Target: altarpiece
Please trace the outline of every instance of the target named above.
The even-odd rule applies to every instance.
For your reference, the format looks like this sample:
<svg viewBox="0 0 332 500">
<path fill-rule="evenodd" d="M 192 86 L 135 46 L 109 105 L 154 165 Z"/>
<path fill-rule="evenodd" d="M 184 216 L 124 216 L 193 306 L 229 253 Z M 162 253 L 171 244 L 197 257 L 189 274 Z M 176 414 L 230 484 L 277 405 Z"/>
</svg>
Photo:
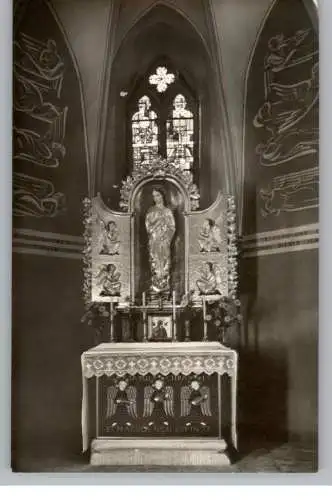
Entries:
<svg viewBox="0 0 332 500">
<path fill-rule="evenodd" d="M 91 200 L 85 200 L 85 278 L 84 289 L 88 310 L 96 306 L 107 319 L 108 339 L 82 354 L 83 395 L 82 414 L 83 449 L 89 449 L 91 437 L 91 462 L 95 464 L 126 464 L 160 465 L 219 464 L 224 461 L 226 446 L 237 447 L 236 410 L 237 352 L 222 344 L 222 330 L 231 319 L 228 306 L 237 305 L 237 263 L 235 205 L 233 197 L 219 193 L 214 203 L 204 210 L 199 210 L 199 193 L 190 172 L 160 157 L 136 165 L 132 174 L 123 181 L 119 211 L 110 210 L 99 195 Z M 88 379 L 94 378 L 96 384 L 88 389 Z M 216 319 L 213 331 L 210 321 L 213 315 Z"/>
</svg>

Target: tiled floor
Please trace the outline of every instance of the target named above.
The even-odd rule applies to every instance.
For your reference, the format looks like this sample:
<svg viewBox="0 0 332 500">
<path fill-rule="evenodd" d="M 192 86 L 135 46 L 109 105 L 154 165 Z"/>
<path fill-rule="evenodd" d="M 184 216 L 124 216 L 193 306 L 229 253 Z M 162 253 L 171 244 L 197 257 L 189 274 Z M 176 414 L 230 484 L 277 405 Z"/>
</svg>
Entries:
<svg viewBox="0 0 332 500">
<path fill-rule="evenodd" d="M 316 472 L 317 468 L 317 454 L 311 444 L 294 444 L 287 443 L 277 446 L 271 445 L 269 446 L 259 447 L 240 458 L 231 465 L 220 470 L 220 472 L 243 472 L 247 473 L 254 472 L 273 472 L 294 473 L 298 472 L 305 473 Z M 190 468 L 169 467 L 166 469 L 162 467 L 107 467 L 94 467 L 89 464 L 87 458 L 79 457 L 68 460 L 52 458 L 44 459 L 21 459 L 17 466 L 16 471 L 21 472 L 53 472 L 58 473 L 62 472 L 71 473 L 84 472 L 89 473 L 104 472 L 102 473 L 115 472 L 212 472 L 216 472 L 215 468 L 190 467 Z"/>
</svg>

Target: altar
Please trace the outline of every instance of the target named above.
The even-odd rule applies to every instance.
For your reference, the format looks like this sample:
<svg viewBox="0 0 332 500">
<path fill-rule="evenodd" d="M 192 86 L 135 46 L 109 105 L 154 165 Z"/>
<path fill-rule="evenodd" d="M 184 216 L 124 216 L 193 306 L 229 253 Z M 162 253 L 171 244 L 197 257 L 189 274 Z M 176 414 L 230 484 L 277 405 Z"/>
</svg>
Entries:
<svg viewBox="0 0 332 500">
<path fill-rule="evenodd" d="M 208 464 L 223 465 L 228 462 L 227 445 L 237 448 L 236 409 L 237 379 L 237 353 L 216 342 L 192 342 L 188 344 L 182 343 L 148 344 L 104 343 L 82 354 L 83 397 L 82 406 L 82 425 L 83 451 L 87 451 L 91 437 L 91 464 L 96 465 L 159 465 L 191 465 Z M 224 375 L 230 378 L 231 386 L 230 397 L 231 413 L 229 422 L 222 422 L 223 396 L 221 380 Z M 89 398 L 88 381 L 95 377 L 94 408 L 94 424 L 93 436 L 88 435 L 92 428 L 89 413 Z M 231 444 L 224 441 L 222 430 L 229 425 Z M 126 409 L 116 410 L 125 401 Z M 213 384 L 215 376 L 218 382 Z M 158 411 L 158 401 L 161 405 Z"/>
<path fill-rule="evenodd" d="M 219 193 L 211 207 L 199 210 L 199 193 L 190 173 L 157 156 L 148 163 L 143 162 L 135 167 L 132 175 L 124 180 L 121 188 L 119 212 L 106 206 L 100 196 L 85 201 L 84 291 L 86 304 L 85 318 L 91 326 L 98 324 L 100 342 L 81 356 L 83 388 L 82 409 L 83 452 L 90 449 L 92 465 L 214 465 L 218 467 L 229 463 L 228 450 L 237 448 L 236 407 L 238 360 L 236 351 L 225 345 L 224 335 L 227 328 L 240 320 L 237 292 L 237 262 L 235 204 L 233 197 Z"/>
</svg>

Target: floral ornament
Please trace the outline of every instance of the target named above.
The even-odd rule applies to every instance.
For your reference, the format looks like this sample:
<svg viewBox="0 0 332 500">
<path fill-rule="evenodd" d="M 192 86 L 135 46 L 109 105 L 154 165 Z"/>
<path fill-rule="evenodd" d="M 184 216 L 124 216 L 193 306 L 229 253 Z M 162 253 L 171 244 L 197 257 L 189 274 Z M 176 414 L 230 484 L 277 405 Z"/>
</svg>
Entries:
<svg viewBox="0 0 332 500">
<path fill-rule="evenodd" d="M 175 75 L 172 73 L 168 73 L 167 68 L 165 67 L 158 67 L 155 74 L 149 76 L 149 83 L 152 85 L 156 85 L 157 91 L 161 93 L 162 92 L 166 91 L 167 87 L 172 83 L 173 83 L 175 79 Z"/>
<path fill-rule="evenodd" d="M 92 249 L 91 245 L 92 239 L 92 204 L 90 198 L 84 198 L 83 203 L 84 232 L 83 234 L 85 243 L 83 253 L 83 297 L 85 305 L 85 312 L 81 319 L 81 323 L 86 322 L 87 324 L 95 329 L 98 338 L 101 336 L 108 322 L 109 315 L 109 311 L 104 303 L 96 303 L 91 301 L 92 277 L 92 268 L 91 253 Z"/>
<path fill-rule="evenodd" d="M 84 198 L 83 203 L 83 213 L 84 231 L 83 236 L 84 240 L 83 261 L 83 297 L 86 305 L 88 305 L 91 301 L 92 270 L 91 252 L 92 232 L 91 221 L 92 223 L 92 204 L 90 198 Z"/>
<path fill-rule="evenodd" d="M 218 340 L 223 343 L 225 340 L 225 333 L 227 329 L 235 324 L 239 324 L 242 320 L 242 316 L 240 311 L 241 303 L 239 299 L 235 299 L 229 296 L 227 297 L 223 297 L 219 300 L 209 304 L 207 304 L 208 312 L 206 316 L 206 320 L 210 322 L 214 325 L 217 330 L 218 334 Z"/>
<path fill-rule="evenodd" d="M 122 187 L 120 193 L 120 208 L 123 210 L 128 210 L 130 197 L 133 190 L 138 183 L 144 178 L 150 175 L 156 178 L 161 179 L 170 176 L 174 177 L 181 181 L 185 186 L 189 194 L 191 211 L 199 208 L 199 199 L 200 197 L 197 186 L 193 182 L 193 177 L 191 171 L 184 171 L 173 163 L 168 162 L 168 161 L 160 156 L 156 156 L 150 163 L 142 163 L 135 166 L 132 175 L 127 177 L 122 183 Z"/>
<path fill-rule="evenodd" d="M 105 329 L 109 323 L 109 318 L 110 314 L 107 310 L 104 304 L 102 303 L 91 302 L 91 303 L 85 306 L 85 312 L 81 319 L 81 323 L 87 323 L 87 325 L 92 327 L 95 331 L 97 336 L 96 342 L 99 343 L 99 342 L 104 333 Z"/>
<path fill-rule="evenodd" d="M 238 281 L 237 259 L 238 253 L 237 245 L 236 226 L 236 208 L 235 201 L 233 196 L 228 196 L 227 215 L 227 225 L 228 247 L 228 276 L 229 296 L 235 300 L 237 295 Z"/>
</svg>

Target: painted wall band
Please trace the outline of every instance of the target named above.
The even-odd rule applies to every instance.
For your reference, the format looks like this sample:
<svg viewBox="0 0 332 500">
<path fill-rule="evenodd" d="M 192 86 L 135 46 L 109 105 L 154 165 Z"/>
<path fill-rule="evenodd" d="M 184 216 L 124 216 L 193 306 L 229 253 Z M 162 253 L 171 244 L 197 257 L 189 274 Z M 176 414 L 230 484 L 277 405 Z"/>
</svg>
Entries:
<svg viewBox="0 0 332 500">
<path fill-rule="evenodd" d="M 246 258 L 283 253 L 311 250 L 319 248 L 319 224 L 309 224 L 309 225 L 247 235 L 242 238 L 241 253 L 242 257 Z M 14 253 L 22 253 L 55 257 L 81 259 L 83 250 L 83 238 L 79 236 L 48 232 L 44 232 L 27 229 L 13 229 L 13 235 L 12 244 Z"/>
<path fill-rule="evenodd" d="M 19 229 L 13 228 L 12 249 L 13 253 L 37 255 L 75 259 L 81 259 L 83 255 L 83 237 L 57 233 L 36 231 L 31 229 Z"/>
<path fill-rule="evenodd" d="M 319 226 L 317 222 L 316 224 L 309 224 L 305 226 L 301 226 L 248 235 L 242 238 L 242 257 L 247 258 L 268 255 L 274 255 L 280 253 L 286 253 L 290 252 L 311 250 L 319 248 Z"/>
</svg>

